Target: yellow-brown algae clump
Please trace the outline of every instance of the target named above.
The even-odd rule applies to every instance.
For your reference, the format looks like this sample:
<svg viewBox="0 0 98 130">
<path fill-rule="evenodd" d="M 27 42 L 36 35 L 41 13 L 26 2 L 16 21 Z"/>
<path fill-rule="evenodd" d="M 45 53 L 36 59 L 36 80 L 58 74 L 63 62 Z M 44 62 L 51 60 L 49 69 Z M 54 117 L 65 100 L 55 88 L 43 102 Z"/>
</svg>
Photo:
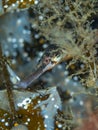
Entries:
<svg viewBox="0 0 98 130">
<path fill-rule="evenodd" d="M 3 2 L 3 6 L 4 10 L 9 10 L 10 9 L 10 10 L 13 9 L 23 9 L 28 8 L 34 4 L 36 2 L 33 0 L 6 0 L 8 1 L 4 0 Z M 8 9 L 8 8 L 9 8 L 9 9 Z"/>
</svg>

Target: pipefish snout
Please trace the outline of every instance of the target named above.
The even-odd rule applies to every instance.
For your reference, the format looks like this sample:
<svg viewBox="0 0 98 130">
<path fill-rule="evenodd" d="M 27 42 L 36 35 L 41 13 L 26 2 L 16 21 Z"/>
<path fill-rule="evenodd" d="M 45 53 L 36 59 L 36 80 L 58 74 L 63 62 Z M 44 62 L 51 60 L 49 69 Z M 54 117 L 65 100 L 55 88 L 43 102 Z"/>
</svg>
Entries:
<svg viewBox="0 0 98 130">
<path fill-rule="evenodd" d="M 38 64 L 38 69 L 34 72 L 29 75 L 29 76 L 22 80 L 18 83 L 17 82 L 17 86 L 20 88 L 21 87 L 22 88 L 26 88 L 37 79 L 45 72 L 51 69 L 57 65 L 57 64 L 61 62 L 63 58 L 62 53 L 63 53 L 61 49 L 62 48 L 58 48 L 60 47 L 54 44 L 51 44 L 45 51 L 43 55 Z"/>
</svg>

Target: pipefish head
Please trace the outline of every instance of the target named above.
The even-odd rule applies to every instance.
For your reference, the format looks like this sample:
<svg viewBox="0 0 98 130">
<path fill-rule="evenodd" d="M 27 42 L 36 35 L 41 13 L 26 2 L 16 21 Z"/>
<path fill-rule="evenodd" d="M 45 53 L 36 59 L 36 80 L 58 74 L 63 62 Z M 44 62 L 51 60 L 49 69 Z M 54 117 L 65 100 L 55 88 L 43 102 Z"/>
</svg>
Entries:
<svg viewBox="0 0 98 130">
<path fill-rule="evenodd" d="M 49 46 L 49 49 L 48 47 L 40 60 L 38 65 L 38 69 L 34 72 L 32 73 L 27 77 L 23 80 L 18 83 L 17 85 L 18 87 L 27 88 L 31 83 L 37 79 L 45 72 L 51 69 L 57 64 L 61 61 L 61 52 L 57 45 L 51 44 L 53 45 Z"/>
<path fill-rule="evenodd" d="M 39 62 L 38 67 L 38 69 L 34 72 L 32 73 L 27 77 L 23 80 L 18 83 L 17 86 L 19 87 L 26 88 L 33 82 L 37 79 L 45 72 L 51 69 L 56 65 L 62 61 L 62 58 L 63 54 L 62 56 L 63 53 L 61 49 L 61 47 L 60 49 L 57 45 L 53 44 L 49 46 L 46 50 Z"/>
<path fill-rule="evenodd" d="M 38 68 L 42 67 L 43 71 L 46 71 L 52 69 L 54 67 L 56 67 L 54 66 L 61 62 L 62 57 L 62 53 L 61 48 L 58 48 L 60 47 L 54 44 L 51 44 L 46 50 L 44 53 L 44 54 L 40 60 L 38 66 Z"/>
</svg>

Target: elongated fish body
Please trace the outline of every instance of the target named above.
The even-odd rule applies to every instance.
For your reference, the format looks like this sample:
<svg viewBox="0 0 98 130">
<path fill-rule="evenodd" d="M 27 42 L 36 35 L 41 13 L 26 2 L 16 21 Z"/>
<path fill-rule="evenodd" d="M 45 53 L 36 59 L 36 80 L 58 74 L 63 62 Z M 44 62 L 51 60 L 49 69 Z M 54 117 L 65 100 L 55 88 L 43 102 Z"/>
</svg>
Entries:
<svg viewBox="0 0 98 130">
<path fill-rule="evenodd" d="M 17 86 L 22 88 L 26 88 L 37 79 L 45 72 L 53 68 L 56 64 L 60 63 L 60 62 L 62 58 L 62 52 L 60 48 L 56 45 L 55 44 L 51 44 L 46 50 L 39 62 L 38 65 L 38 69 L 34 72 L 32 73 L 24 79 L 20 81 L 20 82 L 16 84 Z"/>
</svg>

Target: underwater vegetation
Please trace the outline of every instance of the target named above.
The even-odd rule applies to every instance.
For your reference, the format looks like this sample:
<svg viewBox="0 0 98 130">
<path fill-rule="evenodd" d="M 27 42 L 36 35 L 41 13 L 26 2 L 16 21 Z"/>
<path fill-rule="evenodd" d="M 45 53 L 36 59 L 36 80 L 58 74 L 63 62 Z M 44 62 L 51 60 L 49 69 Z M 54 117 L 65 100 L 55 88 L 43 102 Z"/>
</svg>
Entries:
<svg viewBox="0 0 98 130">
<path fill-rule="evenodd" d="M 0 130 L 98 130 L 98 62 L 98 0 L 30 0 L 0 0 Z"/>
</svg>

